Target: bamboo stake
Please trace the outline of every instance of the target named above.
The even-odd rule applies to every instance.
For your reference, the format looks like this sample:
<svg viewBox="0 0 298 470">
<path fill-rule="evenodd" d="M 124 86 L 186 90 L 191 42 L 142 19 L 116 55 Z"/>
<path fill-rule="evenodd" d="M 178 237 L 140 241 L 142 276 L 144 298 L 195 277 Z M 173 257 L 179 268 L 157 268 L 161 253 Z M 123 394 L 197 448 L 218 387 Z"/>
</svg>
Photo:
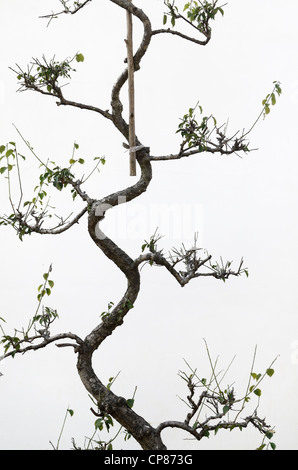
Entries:
<svg viewBox="0 0 298 470">
<path fill-rule="evenodd" d="M 127 49 L 128 79 L 129 108 L 129 141 L 130 169 L 130 176 L 136 176 L 136 155 L 135 148 L 136 144 L 135 129 L 135 110 L 134 83 L 134 73 L 133 50 L 133 33 L 132 14 L 127 10 L 126 17 L 127 15 L 127 37 L 126 41 Z"/>
</svg>

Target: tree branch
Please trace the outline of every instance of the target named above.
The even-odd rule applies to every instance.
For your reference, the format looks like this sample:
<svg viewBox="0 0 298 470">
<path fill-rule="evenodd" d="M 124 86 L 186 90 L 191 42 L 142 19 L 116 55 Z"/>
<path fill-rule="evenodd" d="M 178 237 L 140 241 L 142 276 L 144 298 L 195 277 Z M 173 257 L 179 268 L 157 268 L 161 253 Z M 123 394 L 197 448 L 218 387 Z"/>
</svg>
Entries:
<svg viewBox="0 0 298 470">
<path fill-rule="evenodd" d="M 109 112 L 108 110 L 103 110 L 99 108 L 94 106 L 81 103 L 72 101 L 65 98 L 61 93 L 60 97 L 59 95 L 60 101 L 56 103 L 58 107 L 59 106 L 72 106 L 80 109 L 92 111 L 100 114 L 104 117 L 110 120 L 112 120 L 112 116 Z"/>
<path fill-rule="evenodd" d="M 17 70 L 11 69 L 17 76 L 20 83 L 20 87 L 18 91 L 32 90 L 47 96 L 51 96 L 59 100 L 56 104 L 59 106 L 72 106 L 78 108 L 95 112 L 110 120 L 112 119 L 112 116 L 108 110 L 103 110 L 98 107 L 77 102 L 66 99 L 63 94 L 61 87 L 58 83 L 58 78 L 70 78 L 70 72 L 75 70 L 71 68 L 70 64 L 75 58 L 67 59 L 61 62 L 57 62 L 53 57 L 49 63 L 43 55 L 43 62 L 36 58 L 35 58 L 26 72 L 23 71 L 19 65 L 17 65 Z"/>
<path fill-rule="evenodd" d="M 34 232 L 40 234 L 53 235 L 60 234 L 71 228 L 74 224 L 78 223 L 81 218 L 88 210 L 88 206 L 86 206 L 70 221 L 66 223 L 62 218 L 60 223 L 56 226 L 51 228 L 42 228 L 41 225 L 43 222 L 45 216 L 44 212 L 38 216 L 31 215 L 35 218 L 36 223 L 33 225 L 26 221 L 28 215 L 17 211 L 13 214 L 11 216 L 1 217 L 2 221 L 6 224 L 12 225 L 13 227 L 21 237 L 26 233 L 26 234 Z"/>
<path fill-rule="evenodd" d="M 171 34 L 179 37 L 183 39 L 194 43 L 199 45 L 204 46 L 208 44 L 211 38 L 211 36 L 208 37 L 204 40 L 199 40 L 197 39 L 182 33 L 178 31 L 173 30 L 169 28 L 165 29 L 152 30 L 152 36 L 160 34 Z"/>
<path fill-rule="evenodd" d="M 271 429 L 270 425 L 266 424 L 265 420 L 260 418 L 254 413 L 253 415 L 249 416 L 238 422 L 230 421 L 226 421 L 222 422 L 212 425 L 207 424 L 207 422 L 202 424 L 198 424 L 195 428 L 189 425 L 184 422 L 175 421 L 171 421 L 171 420 L 163 422 L 156 428 L 156 431 L 159 435 L 165 429 L 169 427 L 181 429 L 187 432 L 193 436 L 196 440 L 200 441 L 203 437 L 207 437 L 211 431 L 216 431 L 220 429 L 232 430 L 236 428 L 247 428 L 250 424 L 257 428 L 260 433 L 266 435 Z M 219 419 L 223 417 L 225 413 L 219 413 L 219 414 L 209 418 L 210 419 Z"/>
<path fill-rule="evenodd" d="M 194 5 L 190 2 L 184 6 L 184 11 L 187 11 L 187 17 L 180 13 L 177 6 L 175 4 L 175 0 L 171 3 L 169 0 L 165 0 L 164 3 L 169 11 L 164 14 L 164 25 L 167 21 L 167 17 L 171 17 L 172 28 L 174 28 L 177 20 L 181 20 L 201 34 L 206 37 L 204 40 L 200 40 L 180 32 L 169 28 L 165 28 L 152 31 L 152 35 L 163 34 L 170 34 L 175 35 L 183 39 L 202 46 L 207 45 L 211 38 L 211 28 L 209 24 L 211 20 L 214 20 L 217 13 L 219 12 L 223 15 L 224 13 L 223 8 L 225 5 L 218 7 L 216 0 L 211 3 L 204 2 L 206 4 L 194 2 Z"/>
<path fill-rule="evenodd" d="M 24 354 L 29 351 L 35 351 L 41 349 L 54 342 L 59 341 L 63 339 L 72 339 L 77 343 L 73 344 L 68 343 L 67 345 L 75 348 L 76 352 L 79 346 L 83 344 L 83 340 L 75 334 L 68 332 L 70 333 L 62 333 L 52 336 L 46 336 L 41 334 L 19 340 L 16 348 L 12 351 L 5 353 L 0 359 L 1 360 L 10 356 L 14 357 L 17 354 Z M 43 339 L 42 343 L 35 344 L 31 344 L 28 346 L 21 348 L 20 345 L 24 343 L 31 343 L 39 339 Z"/>
<path fill-rule="evenodd" d="M 212 361 L 210 355 L 207 345 L 206 346 L 209 360 L 212 371 L 212 375 L 208 382 L 206 378 L 200 379 L 195 370 L 191 369 L 190 376 L 183 372 L 179 372 L 179 376 L 187 383 L 187 387 L 190 393 L 187 397 L 187 401 L 183 400 L 191 410 L 187 415 L 184 422 L 172 420 L 168 420 L 161 423 L 156 427 L 156 432 L 160 434 L 167 427 L 182 429 L 192 435 L 195 439 L 199 441 L 204 437 L 208 437 L 211 431 L 217 433 L 219 429 L 228 429 L 232 431 L 235 427 L 241 430 L 251 424 L 265 437 L 269 439 L 273 436 L 272 428 L 262 419 L 257 414 L 257 410 L 259 403 L 253 413 L 245 418 L 238 420 L 239 412 L 235 407 L 236 404 L 244 400 L 247 404 L 251 394 L 254 390 L 259 398 L 261 392 L 257 387 L 260 381 L 266 376 L 271 376 L 274 372 L 271 368 L 267 369 L 265 375 L 259 374 L 250 373 L 250 379 L 253 375 L 257 383 L 246 391 L 244 398 L 236 399 L 234 389 L 228 386 L 221 389 L 220 384 L 228 369 L 227 369 L 219 381 L 219 374 L 215 370 L 215 365 Z M 195 390 L 199 387 L 204 389 L 197 400 L 195 400 Z M 204 412 L 204 419 L 200 421 L 199 417 Z M 232 419 L 233 413 L 237 415 Z M 192 424 L 190 420 L 195 419 Z M 244 410 L 242 406 L 241 412 Z"/>
<path fill-rule="evenodd" d="M 164 266 L 183 288 L 191 279 L 199 277 L 213 277 L 225 281 L 231 276 L 238 276 L 244 273 L 248 275 L 247 269 L 243 269 L 243 260 L 240 261 L 238 269 L 236 271 L 231 269 L 231 262 L 227 261 L 225 264 L 221 259 L 221 263 L 216 262 L 215 264 L 211 264 L 211 255 L 208 254 L 202 258 L 198 254 L 201 249 L 196 246 L 196 236 L 195 239 L 194 245 L 191 249 L 186 249 L 183 244 L 180 250 L 174 248 L 167 258 L 163 255 L 162 250 L 158 251 L 153 237 L 151 237 L 151 241 L 147 246 L 151 252 L 140 255 L 134 262 L 136 267 L 145 262 L 149 262 L 150 265 L 157 265 Z M 183 263 L 183 269 L 177 270 L 176 267 Z M 203 266 L 209 271 L 198 272 Z"/>
<path fill-rule="evenodd" d="M 66 4 L 70 1 L 68 0 L 60 0 L 60 2 L 64 8 L 65 9 L 59 12 L 45 15 L 39 17 L 42 18 L 48 18 L 50 19 L 48 24 L 48 26 L 52 19 L 56 18 L 60 15 L 65 14 L 71 14 L 71 15 L 75 14 L 79 11 L 87 4 L 93 0 L 85 0 L 84 2 L 74 1 L 74 9 L 69 8 Z"/>
</svg>

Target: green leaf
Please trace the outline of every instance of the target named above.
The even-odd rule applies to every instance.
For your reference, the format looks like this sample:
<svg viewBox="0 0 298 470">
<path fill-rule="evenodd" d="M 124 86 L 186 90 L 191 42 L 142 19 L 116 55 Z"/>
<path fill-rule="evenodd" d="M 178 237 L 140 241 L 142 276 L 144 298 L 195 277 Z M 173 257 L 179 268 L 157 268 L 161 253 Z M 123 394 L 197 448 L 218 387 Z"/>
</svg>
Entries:
<svg viewBox="0 0 298 470">
<path fill-rule="evenodd" d="M 79 158 L 78 162 L 81 164 L 84 164 L 85 162 L 86 161 L 82 158 Z"/>
<path fill-rule="evenodd" d="M 3 174 L 7 168 L 8 167 L 1 167 L 0 170 L 0 174 Z"/>
<path fill-rule="evenodd" d="M 259 398 L 261 395 L 261 391 L 258 387 L 258 389 L 255 389 L 254 392 Z"/>
<path fill-rule="evenodd" d="M 98 418 L 95 422 L 94 424 L 96 429 L 102 430 L 103 428 L 103 422 L 101 418 Z"/>
<path fill-rule="evenodd" d="M 109 389 L 109 391 L 113 383 L 114 379 L 114 377 L 110 377 L 108 381 L 109 383 L 107 385 L 107 389 Z M 103 312 L 104 316 L 108 316 L 110 314 L 107 312 Z"/>
<path fill-rule="evenodd" d="M 252 373 L 251 374 L 252 378 L 256 380 L 257 381 L 260 379 L 262 374 L 258 373 L 260 374 Z"/>
<path fill-rule="evenodd" d="M 127 399 L 127 401 L 126 402 L 129 408 L 132 408 L 134 404 L 134 400 L 132 397 L 131 399 Z"/>
<path fill-rule="evenodd" d="M 266 370 L 266 374 L 270 377 L 272 377 L 274 373 L 274 369 L 269 368 Z"/>
<path fill-rule="evenodd" d="M 256 449 L 257 450 L 263 450 L 266 446 L 266 444 L 262 444 L 261 446 Z"/>
<path fill-rule="evenodd" d="M 231 408 L 227 405 L 226 404 L 223 408 L 223 413 L 226 414 L 230 409 Z"/>
<path fill-rule="evenodd" d="M 44 279 L 47 280 L 49 275 L 48 273 L 44 273 L 43 276 Z"/>
<path fill-rule="evenodd" d="M 276 450 L 276 444 L 272 442 L 269 443 L 272 449 L 272 450 Z"/>
<path fill-rule="evenodd" d="M 79 52 L 76 56 L 76 61 L 79 62 L 83 62 L 84 60 L 84 55 L 80 53 Z"/>
<path fill-rule="evenodd" d="M 54 281 L 50 280 L 48 282 L 51 288 L 53 288 L 54 284 Z"/>
<path fill-rule="evenodd" d="M 273 82 L 275 85 L 275 89 L 279 96 L 281 95 L 282 91 L 281 87 L 280 86 L 280 82 L 275 81 Z"/>
<path fill-rule="evenodd" d="M 265 115 L 268 115 L 270 112 L 270 108 L 268 104 L 265 104 L 265 108 L 264 111 Z"/>
<path fill-rule="evenodd" d="M 3 153 L 4 152 L 6 147 L 3 145 L 1 145 L 0 148 L 0 153 Z"/>
<path fill-rule="evenodd" d="M 163 24 L 164 26 L 167 22 L 167 16 L 168 15 L 164 14 L 163 19 Z"/>
<path fill-rule="evenodd" d="M 74 411 L 71 409 L 67 409 L 68 413 L 69 411 L 70 416 L 73 416 L 74 415 Z"/>
<path fill-rule="evenodd" d="M 274 93 L 272 93 L 271 98 L 271 104 L 274 105 L 276 104 L 276 98 Z"/>
<path fill-rule="evenodd" d="M 6 156 L 7 158 L 13 154 L 14 150 L 13 149 L 9 149 L 8 151 L 7 149 Z"/>
</svg>

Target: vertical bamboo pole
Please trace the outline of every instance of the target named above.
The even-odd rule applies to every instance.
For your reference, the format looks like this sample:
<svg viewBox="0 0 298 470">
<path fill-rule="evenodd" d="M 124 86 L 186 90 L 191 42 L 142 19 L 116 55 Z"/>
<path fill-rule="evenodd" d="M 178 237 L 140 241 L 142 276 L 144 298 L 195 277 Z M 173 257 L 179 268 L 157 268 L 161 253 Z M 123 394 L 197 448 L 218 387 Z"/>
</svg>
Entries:
<svg viewBox="0 0 298 470">
<path fill-rule="evenodd" d="M 136 145 L 135 128 L 135 107 L 134 84 L 134 73 L 133 50 L 133 33 L 132 14 L 127 10 L 126 14 L 127 18 L 127 37 L 126 41 L 127 49 L 128 79 L 128 85 L 129 107 L 129 138 L 130 172 L 130 176 L 136 176 L 136 153 L 134 149 Z"/>
</svg>

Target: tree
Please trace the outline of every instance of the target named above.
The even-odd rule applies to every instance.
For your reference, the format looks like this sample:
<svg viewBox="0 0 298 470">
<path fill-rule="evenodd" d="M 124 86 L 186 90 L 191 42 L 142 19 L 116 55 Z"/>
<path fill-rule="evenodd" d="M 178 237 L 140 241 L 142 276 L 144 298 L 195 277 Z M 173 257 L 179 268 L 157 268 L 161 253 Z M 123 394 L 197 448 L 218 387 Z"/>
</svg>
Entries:
<svg viewBox="0 0 298 470">
<path fill-rule="evenodd" d="M 195 235 L 193 245 L 188 248 L 183 245 L 167 254 L 159 247 L 160 235 L 156 232 L 142 244 L 140 255 L 133 259 L 101 230 L 101 223 L 110 209 L 130 202 L 142 195 L 152 182 L 152 162 L 179 160 L 203 153 L 226 155 L 249 153 L 250 149 L 247 137 L 260 118 L 267 115 L 281 93 L 280 82 L 274 82 L 273 89 L 263 100 L 261 110 L 252 126 L 246 131 L 227 135 L 227 124 L 219 125 L 215 117 L 204 113 L 200 101 L 188 109 L 181 119 L 176 132 L 181 136 L 181 143 L 177 153 L 154 156 L 138 137 L 134 136 L 135 146 L 131 148 L 131 127 L 123 116 L 124 110 L 121 93 L 129 78 L 129 67 L 127 66 L 112 88 L 111 109 L 107 110 L 66 98 L 63 86 L 74 71 L 74 65 L 85 61 L 82 52 L 76 52 L 73 57 L 60 61 L 55 58 L 35 58 L 26 69 L 18 65 L 14 67 L 21 91 L 31 90 L 54 98 L 58 106 L 68 106 L 94 112 L 111 123 L 125 141 L 124 146 L 134 153 L 140 170 L 139 180 L 130 186 L 101 198 L 90 196 L 83 188 L 84 184 L 98 167 L 106 162 L 103 157 L 99 157 L 88 177 L 76 178 L 74 168 L 85 163 L 84 159 L 75 157 L 79 147 L 75 142 L 72 157 L 64 167 L 50 160 L 43 162 L 19 131 L 21 137 L 40 165 L 42 171 L 32 199 L 24 201 L 20 165 L 24 156 L 19 153 L 15 141 L 0 147 L 2 165 L 0 173 L 7 177 L 12 213 L 2 217 L 1 224 L 12 226 L 21 240 L 29 234 L 57 235 L 69 230 L 85 216 L 88 220 L 88 232 L 93 242 L 117 267 L 124 275 L 127 282 L 126 291 L 116 305 L 110 302 L 106 311 L 101 314 L 100 322 L 84 339 L 75 333 L 65 333 L 51 334 L 52 324 L 59 317 L 56 310 L 43 305 L 45 298 L 50 295 L 54 285 L 51 275 L 52 265 L 43 276 L 43 281 L 38 288 L 38 307 L 28 326 L 9 335 L 3 330 L 4 357 L 14 356 L 43 348 L 53 343 L 60 347 L 73 348 L 77 358 L 77 368 L 81 381 L 97 406 L 97 427 L 110 427 L 114 419 L 145 449 L 166 449 L 160 433 L 167 427 L 182 429 L 198 440 L 222 429 L 244 428 L 251 425 L 258 429 L 264 437 L 272 439 L 272 428 L 254 412 L 243 418 L 235 408 L 240 405 L 241 412 L 252 395 L 260 397 L 259 383 L 266 376 L 272 376 L 273 372 L 271 364 L 262 375 L 251 369 L 249 384 L 243 397 L 237 399 L 233 387 L 222 387 L 216 369 L 216 365 L 207 350 L 212 372 L 210 380 L 200 377 L 191 366 L 189 373 L 181 372 L 180 376 L 186 382 L 189 394 L 186 401 L 190 410 L 184 421 L 167 420 L 154 427 L 133 409 L 134 398 L 125 399 L 111 391 L 114 377 L 105 386 L 92 368 L 92 358 L 100 346 L 121 325 L 135 304 L 140 291 L 141 267 L 145 264 L 163 267 L 182 287 L 199 277 L 210 277 L 224 282 L 230 278 L 249 274 L 241 259 L 235 269 L 230 261 L 214 261 L 209 253 L 199 247 Z M 146 13 L 128 0 L 111 0 L 115 5 L 142 23 L 143 35 L 133 58 L 133 72 L 140 70 L 142 61 L 152 41 L 155 36 L 171 35 L 200 46 L 205 46 L 210 42 L 212 21 L 224 14 L 223 6 L 216 1 L 208 2 L 189 2 L 181 6 L 175 2 L 165 1 L 164 28 L 154 30 Z M 48 198 L 48 192 L 51 187 L 59 191 L 70 189 L 73 200 L 81 199 L 83 207 L 76 215 L 65 218 L 60 216 L 56 225 L 50 224 L 54 216 Z M 49 22 L 62 15 L 79 13 L 91 0 L 70 3 L 61 0 L 62 10 L 47 16 Z M 15 200 L 11 190 L 11 177 L 13 170 L 17 176 L 20 193 L 19 199 Z M 195 36 L 175 27 L 184 23 L 194 32 Z M 199 418 L 203 405 L 210 410 L 207 419 Z M 202 391 L 195 399 L 195 393 L 199 387 Z"/>
</svg>

